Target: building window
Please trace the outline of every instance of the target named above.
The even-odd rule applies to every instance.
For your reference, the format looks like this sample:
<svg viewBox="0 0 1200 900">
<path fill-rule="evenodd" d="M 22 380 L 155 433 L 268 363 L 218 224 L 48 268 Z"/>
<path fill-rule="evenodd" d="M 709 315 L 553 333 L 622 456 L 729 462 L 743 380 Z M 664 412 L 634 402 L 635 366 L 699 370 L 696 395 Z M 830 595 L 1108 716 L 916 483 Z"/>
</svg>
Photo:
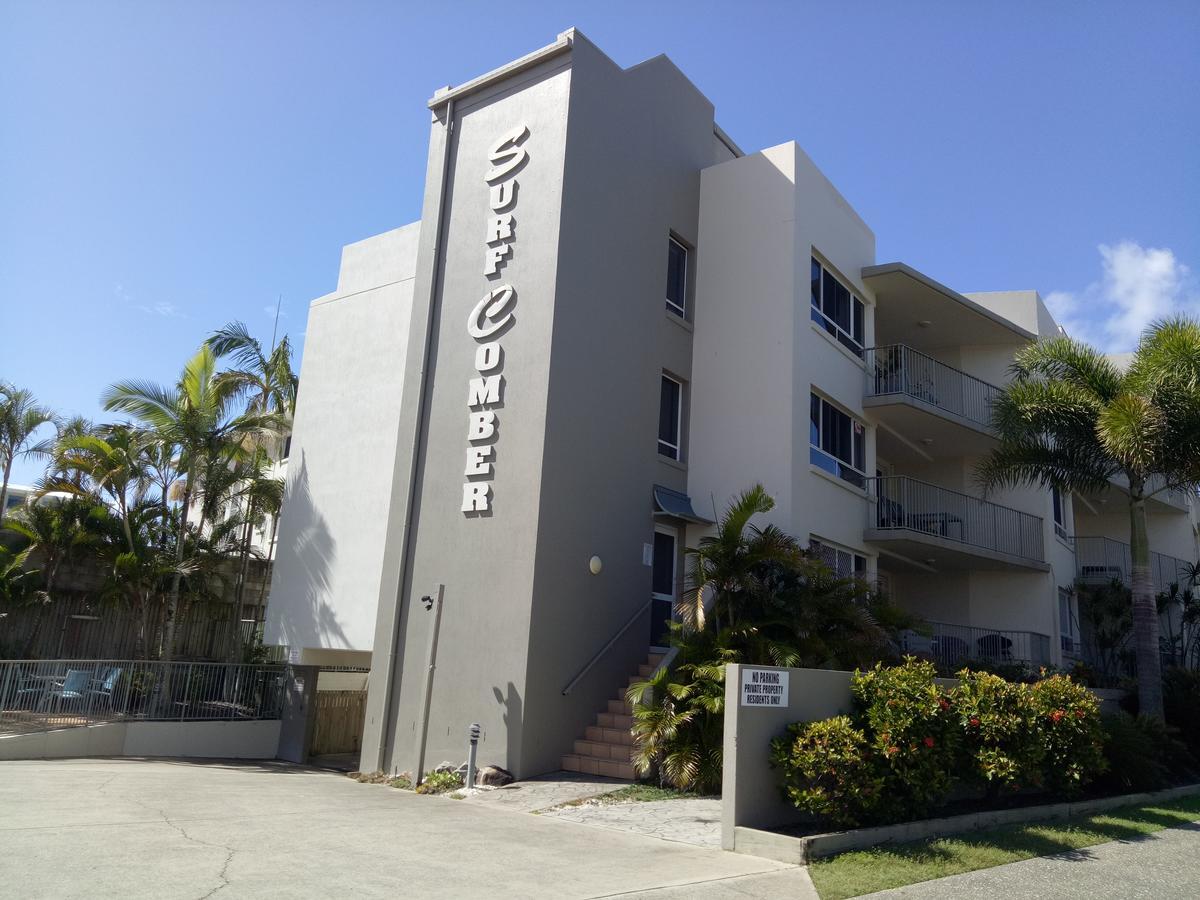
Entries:
<svg viewBox="0 0 1200 900">
<path fill-rule="evenodd" d="M 1054 528 L 1056 535 L 1065 540 L 1069 539 L 1065 521 L 1065 501 L 1061 492 L 1057 487 L 1052 487 L 1052 493 Z"/>
<path fill-rule="evenodd" d="M 681 454 L 682 383 L 664 374 L 661 379 L 659 426 L 658 437 L 658 453 L 674 460 L 680 460 Z"/>
<path fill-rule="evenodd" d="M 817 260 L 811 258 L 811 318 L 841 343 L 857 355 L 861 355 L 865 339 L 864 306 L 862 300 L 857 297 Z"/>
<path fill-rule="evenodd" d="M 824 470 L 860 488 L 865 486 L 865 426 L 813 392 L 810 401 L 810 462 Z"/>
<path fill-rule="evenodd" d="M 669 238 L 668 245 L 668 270 L 666 292 L 666 309 L 682 317 L 686 317 L 686 303 L 688 251 L 684 246 L 673 238 Z"/>
<path fill-rule="evenodd" d="M 825 564 L 838 578 L 864 578 L 866 574 L 866 558 L 861 554 L 813 537 L 809 542 L 809 550 L 812 556 Z"/>
<path fill-rule="evenodd" d="M 1069 589 L 1059 588 L 1058 593 L 1060 624 L 1060 639 L 1063 653 L 1074 655 L 1079 652 L 1077 621 L 1075 610 L 1075 599 Z"/>
</svg>

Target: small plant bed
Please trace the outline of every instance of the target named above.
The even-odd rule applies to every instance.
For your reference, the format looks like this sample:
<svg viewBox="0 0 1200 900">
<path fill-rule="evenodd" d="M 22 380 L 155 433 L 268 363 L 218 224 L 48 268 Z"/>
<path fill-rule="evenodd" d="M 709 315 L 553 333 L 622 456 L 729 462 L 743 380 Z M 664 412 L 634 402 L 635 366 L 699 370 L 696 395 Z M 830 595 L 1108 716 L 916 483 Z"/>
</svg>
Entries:
<svg viewBox="0 0 1200 900">
<path fill-rule="evenodd" d="M 372 784 L 383 784 L 394 788 L 412 791 L 413 787 L 410 777 L 405 773 L 394 777 L 382 772 L 369 773 L 357 772 L 348 772 L 348 777 L 361 783 Z"/>
<path fill-rule="evenodd" d="M 583 797 L 562 803 L 541 812 L 585 806 L 608 806 L 627 803 L 650 802 L 672 800 L 701 799 L 713 799 L 708 795 L 652 785 L 637 783 L 608 792 L 588 797 Z"/>
<path fill-rule="evenodd" d="M 1112 841 L 1140 839 L 1164 829 L 1200 820 L 1200 796 L 1178 800 L 1123 807 L 1109 812 L 1056 823 L 1007 826 L 959 837 L 931 839 L 905 844 L 846 853 L 810 864 L 809 872 L 822 900 L 837 900 L 1037 857 L 1057 854 Z"/>
</svg>

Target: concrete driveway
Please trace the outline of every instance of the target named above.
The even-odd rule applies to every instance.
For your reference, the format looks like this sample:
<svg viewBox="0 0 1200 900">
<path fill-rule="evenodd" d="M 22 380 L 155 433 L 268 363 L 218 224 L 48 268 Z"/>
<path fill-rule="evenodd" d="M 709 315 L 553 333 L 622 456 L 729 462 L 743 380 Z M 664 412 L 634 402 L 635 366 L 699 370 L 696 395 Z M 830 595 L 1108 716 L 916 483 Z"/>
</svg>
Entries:
<svg viewBox="0 0 1200 900">
<path fill-rule="evenodd" d="M 117 759 L 0 762 L 0 898 L 236 898 L 240 897 L 563 898 L 644 897 L 656 900 L 815 897 L 805 871 L 773 862 L 486 805 L 416 795 L 377 785 L 359 784 L 340 775 L 284 765 Z"/>
</svg>

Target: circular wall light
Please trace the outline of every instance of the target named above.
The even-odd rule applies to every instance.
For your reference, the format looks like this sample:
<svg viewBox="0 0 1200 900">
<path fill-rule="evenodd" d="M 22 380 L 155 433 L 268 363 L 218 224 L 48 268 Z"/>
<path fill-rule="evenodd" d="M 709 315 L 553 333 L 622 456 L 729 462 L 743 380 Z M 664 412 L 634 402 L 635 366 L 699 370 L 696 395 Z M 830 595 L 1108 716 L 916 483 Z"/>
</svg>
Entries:
<svg viewBox="0 0 1200 900">
<path fill-rule="evenodd" d="M 594 575 L 598 575 L 602 570 L 603 564 L 601 558 L 598 556 L 593 555 L 589 561 L 589 571 Z"/>
</svg>

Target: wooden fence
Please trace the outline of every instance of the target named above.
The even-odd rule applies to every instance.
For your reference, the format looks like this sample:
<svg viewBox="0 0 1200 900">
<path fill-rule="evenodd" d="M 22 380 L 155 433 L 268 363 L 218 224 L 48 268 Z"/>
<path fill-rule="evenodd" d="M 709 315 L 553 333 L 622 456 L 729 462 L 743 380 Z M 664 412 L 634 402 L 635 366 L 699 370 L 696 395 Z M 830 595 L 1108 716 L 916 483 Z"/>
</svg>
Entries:
<svg viewBox="0 0 1200 900">
<path fill-rule="evenodd" d="M 355 753 L 360 750 L 365 715 L 366 691 L 316 691 L 316 718 L 310 753 L 314 756 L 330 754 Z"/>
</svg>

